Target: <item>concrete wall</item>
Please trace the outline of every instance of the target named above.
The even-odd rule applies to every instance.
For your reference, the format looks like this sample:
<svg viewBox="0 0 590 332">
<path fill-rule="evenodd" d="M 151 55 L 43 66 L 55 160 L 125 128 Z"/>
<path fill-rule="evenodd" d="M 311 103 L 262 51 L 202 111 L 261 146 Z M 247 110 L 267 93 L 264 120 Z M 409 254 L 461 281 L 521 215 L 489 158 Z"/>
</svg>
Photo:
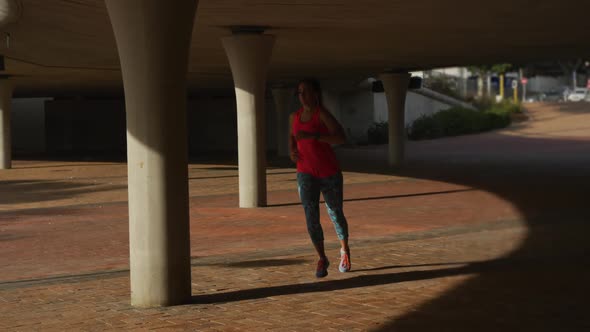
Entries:
<svg viewBox="0 0 590 332">
<path fill-rule="evenodd" d="M 126 143 L 124 102 L 120 100 L 54 100 L 45 102 L 46 118 L 46 132 L 47 152 L 51 154 L 97 154 L 120 155 L 124 154 Z"/>
<path fill-rule="evenodd" d="M 567 78 L 563 77 L 538 76 L 528 79 L 527 86 L 527 92 L 546 92 L 554 90 L 558 90 L 563 87 L 566 83 L 566 79 Z M 568 87 L 572 82 L 567 82 Z"/>
<path fill-rule="evenodd" d="M 434 100 L 413 92 L 408 91 L 406 95 L 405 116 L 405 125 L 408 126 L 418 118 L 423 115 L 430 115 L 442 110 L 448 109 L 452 107 L 447 104 Z M 373 95 L 374 103 L 373 101 L 374 109 L 374 122 L 386 122 L 388 119 L 388 111 L 385 93 L 374 93 Z"/>
<path fill-rule="evenodd" d="M 293 94 L 292 97 L 289 101 L 284 116 L 279 117 L 283 119 L 283 123 L 278 123 L 278 117 L 274 102 L 273 101 L 272 105 L 267 107 L 267 111 L 272 114 L 269 114 L 269 121 L 273 121 L 267 123 L 267 128 L 269 128 L 268 137 L 268 142 L 269 146 L 266 148 L 270 151 L 273 151 L 277 149 L 277 143 L 279 135 L 283 136 L 282 141 L 285 145 L 287 152 L 288 150 L 288 143 L 289 145 L 288 137 L 290 130 L 289 123 L 289 119 L 290 115 L 298 110 L 301 106 L 295 94 L 295 89 L 292 90 Z"/>
<path fill-rule="evenodd" d="M 355 143 L 367 143 L 367 130 L 373 122 L 374 116 L 373 93 L 369 90 L 359 90 L 361 91 L 343 93 L 341 96 L 341 122 L 347 135 L 348 140 Z"/>
<path fill-rule="evenodd" d="M 12 145 L 13 153 L 17 155 L 37 154 L 41 154 L 46 151 L 45 130 L 45 108 L 44 104 L 47 98 L 15 98 L 12 102 L 12 115 L 11 119 L 12 131 Z"/>
<path fill-rule="evenodd" d="M 324 105 L 332 114 L 340 123 L 342 121 L 342 117 L 341 102 L 340 95 L 338 92 L 328 91 L 324 90 L 322 96 Z M 301 107 L 298 101 L 298 107 Z"/>
<path fill-rule="evenodd" d="M 194 155 L 206 152 L 233 152 L 237 151 L 237 128 L 236 105 L 235 98 L 207 98 L 189 101 L 187 113 L 188 118 L 189 154 Z"/>
<path fill-rule="evenodd" d="M 323 97 L 325 105 L 342 125 L 347 135 L 348 143 L 363 144 L 367 143 L 368 139 L 367 130 L 376 122 L 388 122 L 388 114 L 387 103 L 385 93 L 374 93 L 367 89 L 360 89 L 352 92 L 336 92 L 324 91 Z M 405 119 L 406 127 L 422 115 L 429 115 L 451 107 L 446 104 L 409 91 L 406 97 Z"/>
<path fill-rule="evenodd" d="M 201 154 L 211 154 L 215 153 L 226 154 L 230 154 L 237 153 L 237 126 L 236 101 L 234 97 L 205 97 L 193 100 L 189 100 L 187 108 L 188 121 L 189 153 L 192 157 Z M 269 96 L 266 100 L 265 110 L 266 114 L 266 125 L 267 151 L 275 151 L 277 136 L 280 132 L 285 130 L 289 126 L 285 123 L 280 129 L 277 123 L 273 100 Z"/>
<path fill-rule="evenodd" d="M 46 124 L 46 132 L 40 136 L 46 138 L 46 149 L 49 154 L 58 155 L 125 155 L 126 145 L 125 104 L 123 100 L 80 100 L 67 99 L 46 101 L 44 117 L 37 119 L 27 116 L 18 118 L 19 122 L 25 123 L 29 126 L 40 121 Z M 194 156 L 217 154 L 237 154 L 237 122 L 235 97 L 231 96 L 213 97 L 213 96 L 189 100 L 187 104 L 187 119 L 189 155 Z M 283 124 L 285 128 L 279 128 L 276 122 L 276 115 L 273 102 L 269 97 L 266 104 L 266 112 L 267 150 L 275 152 L 277 135 L 281 133 L 286 135 L 288 124 Z"/>
<path fill-rule="evenodd" d="M 420 77 L 426 80 L 435 77 L 447 77 L 452 79 L 455 83 L 456 91 L 464 97 L 471 97 L 477 95 L 478 88 L 477 77 L 473 77 L 473 74 L 465 67 L 449 67 L 447 68 L 440 68 L 424 71 L 419 71 L 411 72 L 412 76 Z"/>
<path fill-rule="evenodd" d="M 13 123 L 14 129 L 13 145 L 16 151 L 24 153 L 36 153 L 45 151 L 52 155 L 125 155 L 126 143 L 124 100 L 87 100 L 83 99 L 51 100 L 42 100 L 19 101 L 14 109 Z M 214 97 L 210 96 L 190 100 L 187 105 L 187 115 L 189 155 L 196 157 L 214 154 L 237 155 L 237 123 L 235 97 L 231 96 Z M 324 104 L 343 126 L 350 143 L 363 144 L 368 141 L 367 131 L 373 123 L 387 121 L 387 105 L 384 93 L 373 93 L 367 88 L 346 92 L 324 91 Z M 408 91 L 406 103 L 406 126 L 423 114 L 431 114 L 449 106 Z M 288 135 L 288 116 L 284 124 L 278 124 L 273 101 L 269 94 L 266 105 L 267 152 L 275 153 L 278 135 Z M 295 112 L 300 106 L 294 95 L 289 112 Z"/>
<path fill-rule="evenodd" d="M 388 110 L 387 101 L 385 93 L 373 93 L 373 100 L 374 114 L 373 121 L 378 123 L 383 122 L 388 122 Z"/>
<path fill-rule="evenodd" d="M 409 91 L 406 96 L 405 117 L 405 125 L 408 126 L 421 116 L 426 115 L 431 115 L 440 111 L 445 110 L 451 108 L 451 106 L 447 104 L 434 100 L 413 92 Z"/>
</svg>

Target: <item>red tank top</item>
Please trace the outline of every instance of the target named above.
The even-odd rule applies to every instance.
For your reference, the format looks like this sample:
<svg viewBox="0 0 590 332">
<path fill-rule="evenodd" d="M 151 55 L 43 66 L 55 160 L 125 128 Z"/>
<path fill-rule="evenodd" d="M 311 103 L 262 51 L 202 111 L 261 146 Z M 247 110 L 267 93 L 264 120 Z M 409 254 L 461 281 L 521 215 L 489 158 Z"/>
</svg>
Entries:
<svg viewBox="0 0 590 332">
<path fill-rule="evenodd" d="M 297 172 L 306 173 L 321 178 L 332 176 L 340 171 L 339 164 L 330 144 L 313 139 L 303 139 L 296 142 L 299 156 L 297 163 Z M 296 135 L 298 131 L 302 130 L 312 133 L 319 133 L 322 135 L 330 135 L 328 128 L 321 122 L 320 115 L 320 108 L 318 107 L 313 114 L 310 121 L 302 122 L 300 118 L 304 108 L 300 108 L 295 114 L 292 131 L 293 135 Z"/>
</svg>

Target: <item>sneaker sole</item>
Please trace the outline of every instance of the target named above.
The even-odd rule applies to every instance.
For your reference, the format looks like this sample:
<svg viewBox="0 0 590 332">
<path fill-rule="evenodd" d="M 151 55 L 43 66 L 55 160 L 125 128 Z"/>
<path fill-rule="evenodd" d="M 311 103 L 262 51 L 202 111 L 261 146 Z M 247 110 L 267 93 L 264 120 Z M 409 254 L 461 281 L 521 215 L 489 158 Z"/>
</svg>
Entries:
<svg viewBox="0 0 590 332">
<path fill-rule="evenodd" d="M 322 278 L 327 276 L 328 274 L 328 268 L 330 264 L 328 260 L 326 263 L 325 270 L 325 274 L 318 274 L 316 271 L 316 278 Z"/>
</svg>

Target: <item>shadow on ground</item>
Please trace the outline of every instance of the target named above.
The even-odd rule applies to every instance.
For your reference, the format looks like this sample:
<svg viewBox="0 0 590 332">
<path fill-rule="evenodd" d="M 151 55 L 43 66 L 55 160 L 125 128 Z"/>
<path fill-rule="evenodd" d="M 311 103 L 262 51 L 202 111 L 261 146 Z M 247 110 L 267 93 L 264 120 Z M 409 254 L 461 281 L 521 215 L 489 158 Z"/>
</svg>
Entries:
<svg viewBox="0 0 590 332">
<path fill-rule="evenodd" d="M 51 200 L 57 200 L 75 197 L 84 193 L 105 191 L 121 189 L 126 189 L 127 185 L 95 185 L 94 183 L 73 181 L 55 181 L 33 180 L 19 181 L 8 180 L 4 181 L 0 181 L 0 205 L 7 205 L 23 203 L 48 201 Z"/>
<path fill-rule="evenodd" d="M 53 168 L 57 171 L 67 171 L 73 167 L 99 167 L 111 165 L 115 165 L 118 164 L 113 162 L 111 163 L 104 163 L 96 162 L 94 163 L 80 163 L 76 164 L 74 163 L 70 163 L 59 165 L 54 164 L 48 165 L 36 165 L 32 166 L 28 165 L 19 165 L 13 169 L 32 169 L 49 168 Z M 37 162 L 44 159 L 40 159 L 36 159 L 33 161 Z M 44 160 L 51 161 L 55 161 L 55 159 L 46 159 Z M 15 158 L 15 160 L 27 160 L 23 159 Z M 63 161 L 62 159 L 57 161 Z M 61 169 L 65 167 L 67 169 Z"/>
<path fill-rule="evenodd" d="M 386 283 L 475 272 L 474 277 L 439 297 L 419 307 L 414 311 L 381 327 L 380 331 L 590 331 L 590 318 L 586 311 L 587 296 L 590 292 L 590 241 L 586 238 L 590 230 L 590 207 L 588 196 L 590 189 L 590 141 L 566 139 L 551 140 L 520 137 L 517 145 L 505 148 L 514 152 L 503 157 L 503 146 L 495 146 L 494 159 L 485 157 L 486 151 L 477 151 L 477 146 L 461 151 L 461 155 L 454 154 L 453 145 L 440 144 L 438 153 L 449 152 L 453 160 L 429 159 L 427 153 L 409 161 L 406 166 L 393 174 L 409 177 L 450 182 L 493 193 L 510 202 L 520 210 L 528 227 L 528 235 L 519 248 L 496 261 L 483 262 L 460 267 L 400 276 L 396 274 L 381 275 L 379 282 Z M 536 152 L 543 154 L 548 144 L 568 153 L 568 157 L 555 159 L 553 154 L 537 155 L 532 159 L 526 158 Z M 348 164 L 348 170 L 367 171 L 367 165 Z M 388 173 L 382 163 L 371 171 L 379 173 Z M 356 280 L 361 285 L 369 283 Z M 576 150 L 567 149 L 576 145 Z"/>
<path fill-rule="evenodd" d="M 234 174 L 234 175 L 211 176 L 197 177 L 199 176 L 193 177 L 189 177 L 189 180 L 205 180 L 210 179 L 231 178 L 239 178 L 238 174 Z M 293 174 L 293 170 L 288 172 L 279 172 L 267 173 L 267 176 L 281 175 L 288 174 Z M 200 168 L 198 169 L 210 170 L 215 168 Z M 218 168 L 224 170 L 226 169 Z"/>
<path fill-rule="evenodd" d="M 388 199 L 403 198 L 423 196 L 450 194 L 469 191 L 473 191 L 475 189 L 460 189 L 458 190 L 434 191 L 419 193 L 408 194 L 396 195 L 384 196 L 366 197 L 360 198 L 344 199 L 343 202 L 362 201 L 379 200 Z M 273 204 L 269 204 L 268 207 L 275 207 L 294 206 L 298 206 L 302 204 L 299 202 L 291 202 L 293 203 Z M 321 198 L 319 203 L 326 203 Z"/>
<path fill-rule="evenodd" d="M 249 268 L 270 267 L 282 266 L 293 265 L 299 265 L 307 262 L 307 260 L 301 259 L 262 259 L 260 260 L 244 261 L 228 263 L 223 265 L 228 267 L 243 268 Z"/>
<path fill-rule="evenodd" d="M 193 297 L 193 303 L 215 303 L 263 298 L 272 296 L 331 291 L 469 274 L 470 278 L 459 286 L 424 304 L 402 317 L 384 324 L 377 331 L 590 331 L 590 320 L 586 308 L 587 297 L 590 292 L 590 242 L 587 238 L 590 230 L 590 207 L 588 195 L 590 188 L 590 139 L 555 139 L 505 136 L 491 132 L 489 138 L 476 135 L 456 142 L 441 140 L 428 148 L 433 151 L 420 151 L 409 157 L 405 168 L 395 171 L 388 170 L 381 157 L 374 159 L 368 154 L 363 158 L 354 157 L 342 161 L 346 171 L 387 174 L 452 183 L 495 194 L 517 207 L 528 227 L 527 237 L 517 249 L 503 257 L 486 262 L 468 262 L 458 266 L 433 265 L 427 271 L 394 272 L 375 275 L 359 275 L 347 279 L 269 287 Z M 396 268 L 386 266 L 377 270 Z"/>
</svg>

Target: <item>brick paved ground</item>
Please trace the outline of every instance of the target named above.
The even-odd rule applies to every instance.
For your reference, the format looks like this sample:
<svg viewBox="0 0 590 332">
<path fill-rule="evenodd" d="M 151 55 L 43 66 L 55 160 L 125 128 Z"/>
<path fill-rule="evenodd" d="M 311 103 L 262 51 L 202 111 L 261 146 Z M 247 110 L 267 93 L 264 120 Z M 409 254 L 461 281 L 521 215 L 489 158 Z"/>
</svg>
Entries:
<svg viewBox="0 0 590 332">
<path fill-rule="evenodd" d="M 268 170 L 269 207 L 262 209 L 237 209 L 237 169 L 230 163 L 190 164 L 190 173 L 193 304 L 159 309 L 136 309 L 129 306 L 126 182 L 126 165 L 112 163 L 17 161 L 14 169 L 0 174 L 0 330 L 18 331 L 139 330 L 305 331 L 309 330 L 358 331 L 496 331 L 500 330 L 585 331 L 590 329 L 586 311 L 590 265 L 590 243 L 586 239 L 590 210 L 586 198 L 589 188 L 590 136 L 584 126 L 590 126 L 590 108 L 583 104 L 532 105 L 530 112 L 531 120 L 496 133 L 409 143 L 407 167 L 398 171 L 386 170 L 383 164 L 383 147 L 359 147 L 338 150 L 345 167 L 345 206 L 351 226 L 354 271 L 346 274 L 337 273 L 336 240 L 328 220 L 323 218 L 333 264 L 328 277 L 319 281 L 313 277 L 315 258 L 311 251 L 295 190 L 293 168 L 277 167 Z"/>
</svg>

